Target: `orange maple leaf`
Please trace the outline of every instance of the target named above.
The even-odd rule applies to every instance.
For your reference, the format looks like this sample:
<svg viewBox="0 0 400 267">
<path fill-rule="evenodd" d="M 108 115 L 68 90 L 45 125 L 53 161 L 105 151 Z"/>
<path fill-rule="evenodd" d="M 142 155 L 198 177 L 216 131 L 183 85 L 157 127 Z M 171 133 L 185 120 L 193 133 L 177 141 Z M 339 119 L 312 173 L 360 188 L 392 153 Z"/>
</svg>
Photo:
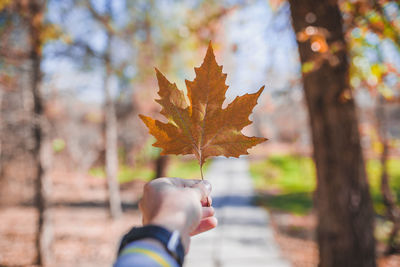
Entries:
<svg viewBox="0 0 400 267">
<path fill-rule="evenodd" d="M 194 154 L 198 160 L 201 170 L 206 158 L 213 156 L 239 157 L 241 155 L 248 154 L 247 150 L 252 147 L 268 139 L 260 137 L 249 137 L 242 134 L 241 130 L 252 123 L 248 118 L 265 86 L 260 88 L 258 92 L 236 97 L 224 110 L 222 107 L 228 87 L 225 83 L 227 75 L 222 72 L 222 67 L 217 64 L 210 42 L 203 64 L 199 68 L 195 68 L 196 78 L 192 81 L 185 80 L 190 104 L 188 104 L 185 98 L 184 92 L 178 89 L 175 83 L 170 83 L 157 68 L 156 72 L 159 88 L 158 94 L 161 98 L 156 100 L 162 107 L 161 113 L 170 121 L 165 123 L 143 115 L 139 115 L 148 128 L 150 133 L 158 140 L 152 146 L 163 148 L 162 155 L 171 154 Z"/>
</svg>

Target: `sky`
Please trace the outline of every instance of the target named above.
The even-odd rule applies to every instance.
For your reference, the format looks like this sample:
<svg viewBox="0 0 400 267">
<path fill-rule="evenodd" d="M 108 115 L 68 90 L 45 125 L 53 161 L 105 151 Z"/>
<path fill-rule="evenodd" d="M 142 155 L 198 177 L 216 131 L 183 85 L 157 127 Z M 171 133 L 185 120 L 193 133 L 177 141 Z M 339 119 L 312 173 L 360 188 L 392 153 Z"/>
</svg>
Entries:
<svg viewBox="0 0 400 267">
<path fill-rule="evenodd" d="M 279 90 L 284 87 L 288 79 L 299 74 L 300 67 L 298 61 L 297 48 L 289 17 L 289 8 L 287 4 L 278 14 L 272 12 L 267 1 L 263 0 L 253 0 L 223 19 L 223 36 L 226 47 L 236 46 L 238 48 L 234 52 L 230 49 L 222 53 L 223 57 L 217 63 L 224 65 L 224 72 L 228 73 L 228 83 L 230 87 L 227 94 L 227 98 L 233 98 L 237 95 L 257 91 L 264 83 L 269 91 Z M 82 101 L 99 103 L 103 102 L 102 83 L 103 70 L 100 66 L 89 71 L 82 71 L 73 60 L 68 58 L 48 57 L 44 60 L 43 68 L 50 86 L 55 86 L 58 90 L 66 92 L 74 91 Z M 86 18 L 86 14 L 81 10 L 74 11 L 69 17 L 63 18 L 63 4 L 59 1 L 49 7 L 49 19 L 55 21 L 64 19 L 72 22 L 66 23 L 68 32 L 73 36 L 78 36 L 86 41 L 96 50 L 101 51 L 105 44 L 105 38 L 101 31 L 96 29 L 96 25 Z M 123 6 L 118 4 L 124 1 L 113 1 L 116 12 Z M 49 54 L 58 45 L 56 44 L 47 48 Z M 112 80 L 111 86 L 116 93 L 116 82 Z M 101 11 L 101 1 L 95 1 Z M 119 20 L 121 24 L 126 18 L 122 16 Z M 193 67 L 188 71 L 193 72 Z M 200 51 L 192 51 L 197 54 Z M 191 1 L 184 1 L 185 4 Z"/>
<path fill-rule="evenodd" d="M 300 75 L 300 68 L 296 40 L 290 22 L 289 4 L 287 4 L 277 13 L 272 12 L 267 1 L 255 1 L 236 12 L 225 20 L 225 30 L 228 44 L 237 44 L 237 49 L 236 53 L 226 53 L 225 57 L 234 62 L 231 80 L 231 89 L 227 94 L 240 95 L 250 91 L 253 92 L 258 90 L 262 85 L 266 84 L 266 90 L 271 91 L 280 90 L 286 86 L 288 79 Z"/>
<path fill-rule="evenodd" d="M 292 88 L 290 81 L 299 80 L 301 71 L 295 35 L 291 25 L 289 5 L 287 1 L 279 10 L 272 11 L 267 0 L 250 0 L 222 19 L 220 34 L 216 39 L 224 42 L 224 50 L 216 61 L 224 66 L 224 72 L 228 73 L 227 83 L 231 86 L 227 93 L 227 98 L 232 99 L 238 95 L 257 91 L 262 85 L 266 85 L 266 91 L 272 94 L 300 88 Z M 75 92 L 80 100 L 87 102 L 102 103 L 104 99 L 103 94 L 103 74 L 104 70 L 101 62 L 91 62 L 92 67 L 90 71 L 82 69 L 80 58 L 74 59 L 62 57 L 47 56 L 43 65 L 48 87 L 56 87 L 60 92 Z M 103 51 L 106 41 L 104 34 L 96 23 L 89 19 L 86 9 L 67 10 L 70 0 L 50 1 L 48 16 L 49 21 L 62 22 L 71 38 L 78 38 L 89 44 L 96 51 Z M 167 19 L 168 27 L 176 27 L 186 29 L 180 16 L 175 14 L 184 13 L 199 2 L 198 0 L 186 0 L 177 2 L 172 0 L 159 0 L 156 8 Z M 383 59 L 393 65 L 400 71 L 400 54 L 390 42 L 385 41 L 380 44 Z M 129 14 L 123 10 L 126 0 L 114 0 L 112 2 L 117 26 L 129 22 Z M 193 67 L 198 67 L 201 62 L 197 62 L 189 69 L 184 65 L 176 70 L 177 83 L 180 88 L 184 87 L 184 78 L 192 79 L 194 75 Z M 119 45 L 113 57 L 124 59 L 125 54 L 132 48 Z M 376 61 L 376 50 L 367 48 L 363 60 Z M 58 42 L 46 46 L 45 53 L 50 54 L 60 46 Z M 366 40 L 372 45 L 380 41 L 375 34 L 369 33 Z M 110 83 L 111 90 L 115 96 L 118 90 L 117 82 L 114 78 Z M 92 1 L 101 13 L 104 0 Z M 225 1 L 227 6 L 244 1 L 237 0 Z M 134 65 L 130 70 L 132 76 L 137 72 Z M 201 51 L 185 51 L 185 53 L 197 54 Z M 389 13 L 393 15 L 392 8 L 389 6 Z"/>
</svg>

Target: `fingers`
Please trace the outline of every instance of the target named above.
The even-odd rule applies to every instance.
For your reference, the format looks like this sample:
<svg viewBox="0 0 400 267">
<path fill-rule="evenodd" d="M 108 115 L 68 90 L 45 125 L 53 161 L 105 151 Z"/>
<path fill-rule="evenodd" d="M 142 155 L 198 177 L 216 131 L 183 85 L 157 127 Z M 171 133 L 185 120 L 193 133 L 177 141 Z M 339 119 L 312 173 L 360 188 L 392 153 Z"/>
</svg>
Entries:
<svg viewBox="0 0 400 267">
<path fill-rule="evenodd" d="M 202 197 L 203 198 L 209 195 L 212 189 L 211 184 L 207 180 L 191 179 L 184 179 L 172 177 L 173 178 L 161 177 L 163 178 L 158 178 L 153 180 L 147 184 L 145 185 L 150 185 L 154 187 L 173 186 L 180 188 L 194 188 L 198 189 Z"/>
<path fill-rule="evenodd" d="M 211 192 L 211 186 L 210 182 L 206 180 L 192 179 L 171 178 L 162 178 L 165 179 L 169 179 L 170 181 L 170 182 L 179 187 L 195 187 L 199 185 L 200 184 L 204 185 L 205 188 L 207 192 Z"/>
<path fill-rule="evenodd" d="M 204 232 L 212 229 L 216 227 L 218 222 L 217 223 L 217 219 L 214 217 L 207 217 L 209 218 L 202 219 L 197 227 L 190 235 L 193 236 Z"/>
<path fill-rule="evenodd" d="M 198 181 L 190 186 L 190 187 L 197 190 L 200 194 L 200 201 L 201 201 L 203 206 L 208 204 L 205 203 L 210 203 L 206 201 L 208 201 L 208 196 L 210 195 L 211 191 L 211 185 L 208 181 L 204 180 L 205 181 L 200 181 L 196 180 Z"/>
<path fill-rule="evenodd" d="M 213 216 L 214 216 L 215 212 L 213 207 L 202 207 L 202 215 L 201 217 L 202 219 L 207 218 Z"/>
<path fill-rule="evenodd" d="M 217 219 L 214 217 L 213 217 L 215 213 L 214 208 L 210 207 L 202 207 L 202 215 L 201 220 L 199 224 L 193 232 L 192 230 L 191 236 L 196 235 L 203 232 L 210 230 L 216 227 L 217 225 Z"/>
<path fill-rule="evenodd" d="M 211 183 L 209 181 L 205 180 L 201 180 L 200 183 L 203 184 L 206 189 L 209 195 L 210 192 L 211 194 L 212 188 Z"/>
<path fill-rule="evenodd" d="M 194 191 L 198 196 L 202 206 L 211 206 L 212 202 L 210 195 L 212 188 L 212 187 L 209 181 L 205 180 L 193 179 L 186 179 L 176 178 L 172 177 L 174 178 L 158 178 L 152 181 L 153 182 L 157 182 L 160 184 L 168 185 L 173 186 L 178 188 L 191 189 L 197 189 Z"/>
<path fill-rule="evenodd" d="M 151 181 L 155 181 L 159 183 L 163 183 L 173 185 L 177 187 L 191 187 L 200 182 L 202 180 L 196 179 L 185 179 L 174 177 L 160 177 L 162 178 L 158 178 Z"/>
<path fill-rule="evenodd" d="M 201 203 L 202 207 L 210 207 L 212 204 L 212 198 L 211 196 L 207 196 L 206 198 L 201 199 Z"/>
</svg>

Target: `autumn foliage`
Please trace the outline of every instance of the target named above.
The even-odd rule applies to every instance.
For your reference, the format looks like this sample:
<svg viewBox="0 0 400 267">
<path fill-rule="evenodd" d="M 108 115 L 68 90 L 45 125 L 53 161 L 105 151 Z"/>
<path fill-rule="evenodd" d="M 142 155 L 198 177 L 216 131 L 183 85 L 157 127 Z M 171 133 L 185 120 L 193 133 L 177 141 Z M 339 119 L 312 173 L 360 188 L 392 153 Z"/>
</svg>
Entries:
<svg viewBox="0 0 400 267">
<path fill-rule="evenodd" d="M 150 133 L 158 140 L 152 145 L 163 149 L 162 154 L 194 154 L 198 160 L 201 168 L 207 158 L 213 156 L 239 157 L 244 154 L 248 154 L 247 150 L 252 147 L 267 140 L 262 137 L 248 137 L 241 133 L 242 128 L 251 124 L 249 117 L 259 97 L 263 91 L 264 85 L 258 92 L 236 97 L 224 110 L 222 107 L 228 87 L 225 83 L 227 75 L 222 72 L 222 67 L 217 64 L 210 42 L 203 64 L 199 68 L 195 68 L 196 77 L 193 82 L 186 80 L 188 103 L 185 98 L 184 92 L 178 89 L 175 83 L 171 83 L 156 69 L 159 88 L 158 94 L 161 98 L 156 100 L 162 107 L 161 114 L 168 119 L 168 124 L 143 115 L 139 115 L 148 128 Z"/>
</svg>

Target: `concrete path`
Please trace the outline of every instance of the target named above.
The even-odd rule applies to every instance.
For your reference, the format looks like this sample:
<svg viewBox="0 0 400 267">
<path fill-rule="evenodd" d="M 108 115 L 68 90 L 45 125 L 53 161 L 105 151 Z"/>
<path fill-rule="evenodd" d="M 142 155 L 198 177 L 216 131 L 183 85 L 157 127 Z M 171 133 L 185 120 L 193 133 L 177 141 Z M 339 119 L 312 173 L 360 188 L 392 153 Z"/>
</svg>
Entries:
<svg viewBox="0 0 400 267">
<path fill-rule="evenodd" d="M 270 224 L 268 213 L 263 209 L 253 205 L 252 201 L 254 194 L 251 178 L 248 169 L 248 161 L 244 158 L 236 159 L 216 158 L 207 172 L 204 177 L 211 182 L 213 187 L 212 198 L 213 196 L 213 205 L 216 209 L 216 215 L 220 224 L 216 229 L 192 238 L 190 251 L 185 260 L 185 267 L 256 267 L 260 266 L 267 267 L 290 267 L 289 263 L 281 257 L 278 246 L 275 242 Z"/>
</svg>

